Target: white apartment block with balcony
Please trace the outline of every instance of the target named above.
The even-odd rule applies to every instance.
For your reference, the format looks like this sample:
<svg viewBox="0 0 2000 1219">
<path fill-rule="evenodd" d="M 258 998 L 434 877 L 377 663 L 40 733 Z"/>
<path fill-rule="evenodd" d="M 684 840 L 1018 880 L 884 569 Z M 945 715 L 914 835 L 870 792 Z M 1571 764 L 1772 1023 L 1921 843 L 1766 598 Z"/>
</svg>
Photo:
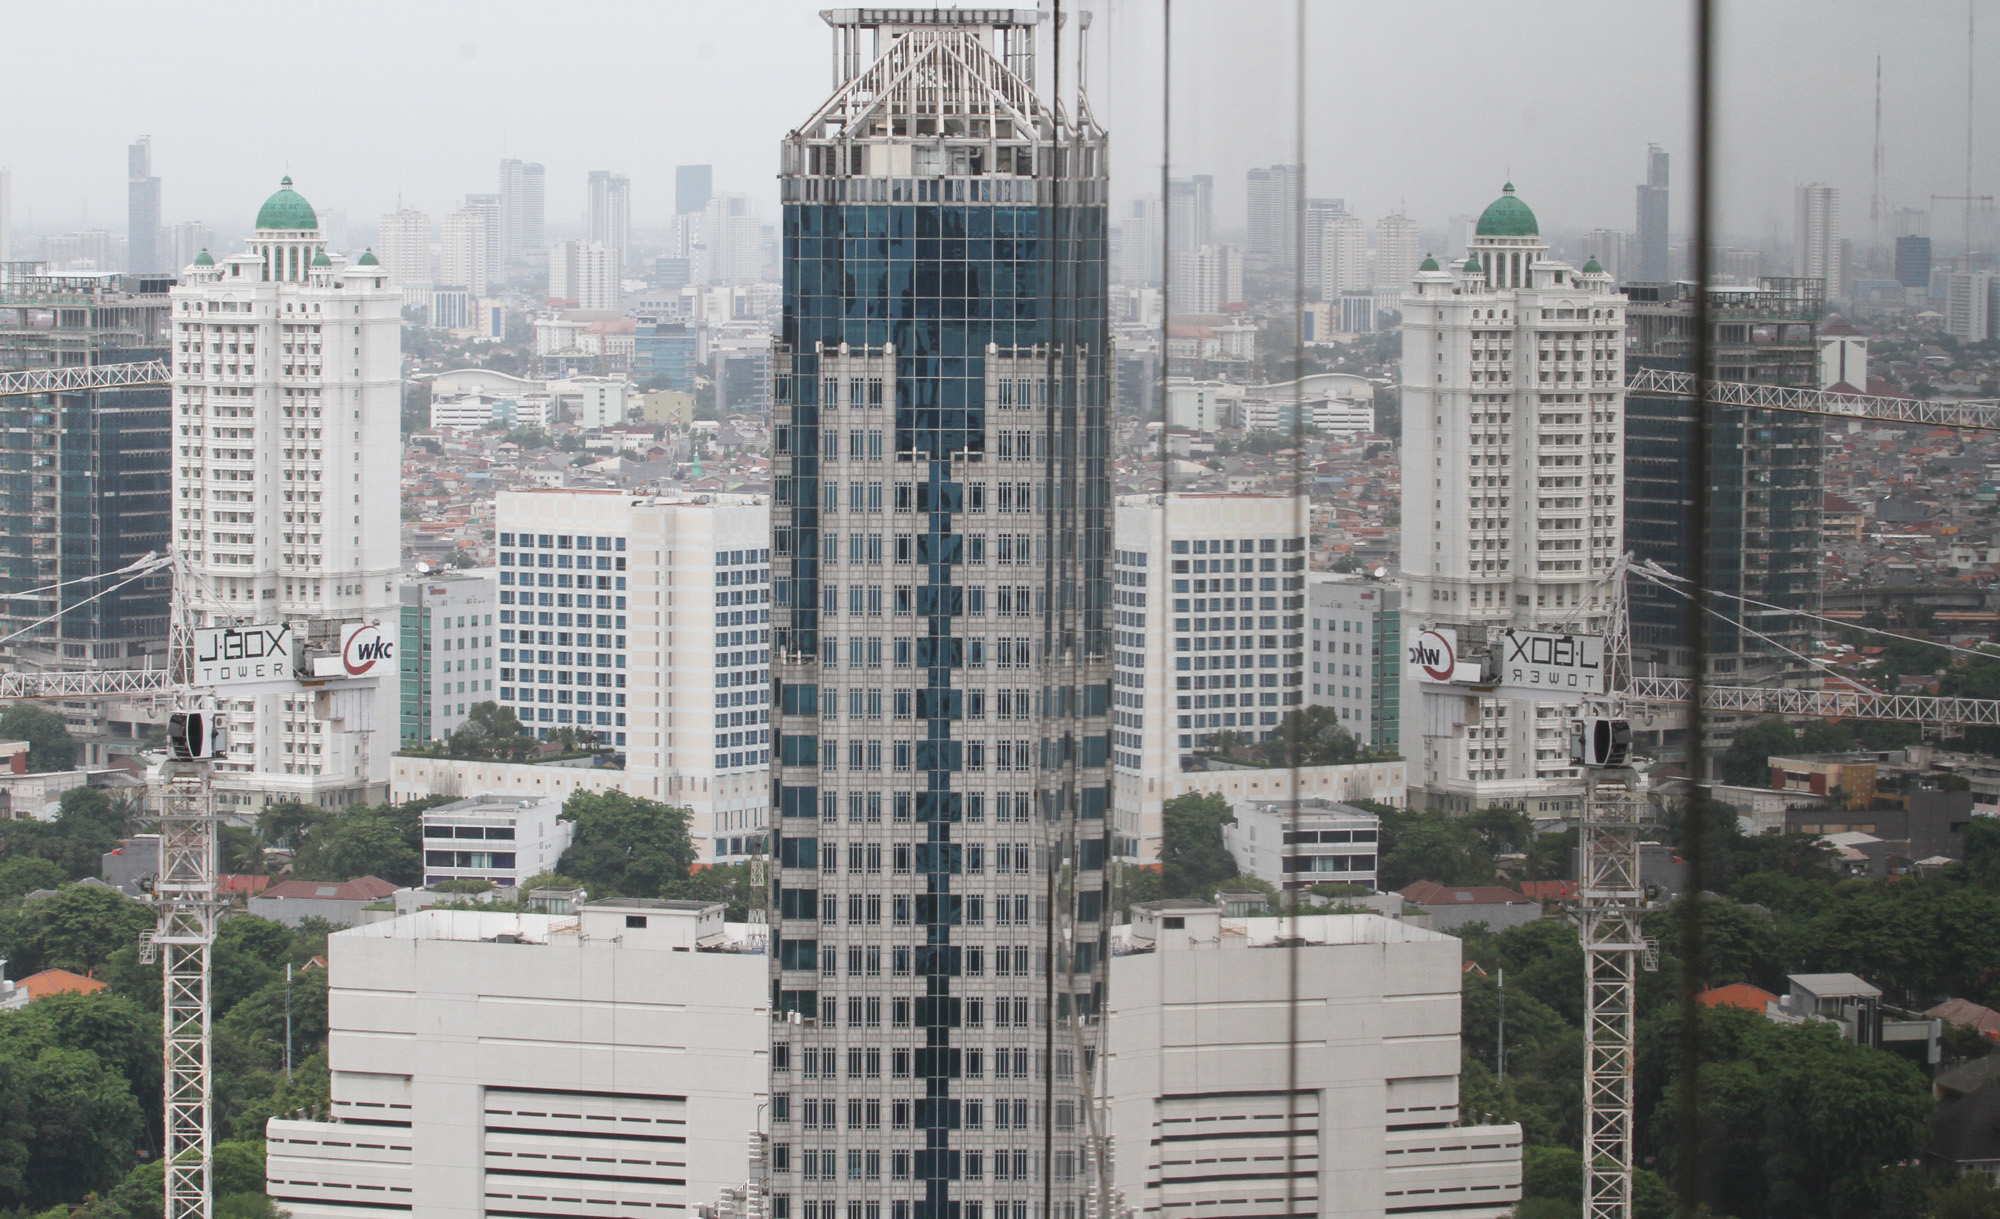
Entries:
<svg viewBox="0 0 2000 1219">
<path fill-rule="evenodd" d="M 1230 802 L 1236 821 L 1222 827 L 1223 843 L 1243 873 L 1262 879 L 1282 891 L 1306 889 L 1322 884 L 1355 884 L 1370 890 L 1376 889 L 1380 818 L 1372 812 L 1322 797 L 1308 797 L 1301 800 L 1240 800 Z"/>
<path fill-rule="evenodd" d="M 563 800 L 554 796 L 520 796 L 487 794 L 428 808 L 421 815 L 425 886 L 458 879 L 484 880 L 500 886 L 519 888 L 524 880 L 552 871 L 574 838 L 574 822 L 561 820 Z"/>
<path fill-rule="evenodd" d="M 563 915 L 431 909 L 329 936 L 328 1052 L 332 1100 L 326 1120 L 275 1118 L 266 1123 L 266 1191 L 295 1219 L 478 1219 L 486 1215 L 687 1217 L 743 1180 L 745 1136 L 759 1125 L 767 1085 L 768 981 L 760 928 L 723 923 L 721 905 L 611 898 Z"/>
<path fill-rule="evenodd" d="M 285 181 L 260 210 L 247 250 L 219 260 L 199 255 L 171 294 L 175 545 L 197 576 L 191 607 L 196 623 L 287 622 L 302 639 L 309 623 L 379 623 L 394 640 L 399 620 L 401 407 L 400 295 L 372 254 L 353 260 L 327 250 L 314 209 Z M 398 683 L 393 664 L 376 663 L 381 675 L 365 697 L 344 695 L 331 708 L 308 692 L 228 697 L 230 753 L 215 769 L 219 804 L 233 813 L 285 798 L 337 806 L 383 799 L 397 741 Z"/>
<path fill-rule="evenodd" d="M 1319 574 L 1309 578 L 1307 589 L 1307 705 L 1334 708 L 1343 727 L 1370 749 L 1400 751 L 1400 710 L 1402 671 L 1401 590 L 1386 580 Z"/>
<path fill-rule="evenodd" d="M 1568 629 L 1602 633 L 1601 613 L 1586 613 L 1585 595 L 1615 564 L 1622 548 L 1625 299 L 1594 261 L 1579 269 L 1551 258 L 1533 213 L 1509 186 L 1478 220 L 1469 255 L 1442 267 L 1427 258 L 1404 299 L 1402 549 L 1403 626 L 1460 626 L 1482 630 L 1567 623 Z M 1566 707 L 1488 699 L 1455 735 L 1426 737 L 1424 701 L 1418 688 L 1405 686 L 1401 746 L 1412 762 L 1411 782 L 1431 804 L 1462 811 L 1498 803 L 1539 809 L 1554 788 L 1573 787 L 1578 777 L 1566 754 Z"/>
<path fill-rule="evenodd" d="M 499 701 L 544 738 L 565 726 L 589 732 L 623 756 L 629 793 L 691 808 L 704 857 L 724 861 L 758 851 L 769 819 L 769 500 L 754 496 L 656 497 L 605 490 L 501 492 L 496 509 L 499 550 Z"/>
<path fill-rule="evenodd" d="M 1169 900 L 1134 907 L 1132 924 L 1116 929 L 1106 1014 L 1104 1093 L 1115 1143 L 1114 1184 L 1137 1214 L 1151 1216 L 1317 1215 L 1332 1219 L 1370 1219 L 1413 1214 L 1492 1219 L 1509 1214 L 1520 1196 L 1522 1135 L 1519 1125 L 1472 1125 L 1459 1110 L 1461 945 L 1454 937 L 1372 914 L 1224 920 L 1215 905 Z"/>
<path fill-rule="evenodd" d="M 1120 849 L 1152 859 L 1167 779 L 1220 731 L 1235 731 L 1255 741 L 1270 736 L 1284 713 L 1304 705 L 1304 570 L 1306 504 L 1289 496 L 1214 494 L 1119 496 L 1114 523 L 1114 643 L 1113 718 L 1114 803 L 1121 837 L 1139 840 Z"/>
</svg>

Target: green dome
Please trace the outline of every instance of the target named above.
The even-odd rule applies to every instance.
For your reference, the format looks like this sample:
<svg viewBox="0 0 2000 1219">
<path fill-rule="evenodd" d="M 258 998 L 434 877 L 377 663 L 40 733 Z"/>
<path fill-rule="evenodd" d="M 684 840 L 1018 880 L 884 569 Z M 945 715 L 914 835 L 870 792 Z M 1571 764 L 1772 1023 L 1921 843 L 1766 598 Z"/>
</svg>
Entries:
<svg viewBox="0 0 2000 1219">
<path fill-rule="evenodd" d="M 310 265 L 315 268 L 322 267 L 331 267 L 332 263 L 326 254 L 323 249 L 317 252 Z"/>
<path fill-rule="evenodd" d="M 1601 274 L 1605 272 L 1598 260 L 1593 257 L 1588 260 L 1583 268 L 1583 273 L 1588 274 Z"/>
<path fill-rule="evenodd" d="M 256 228 L 260 230 L 315 230 L 319 227 L 315 211 L 305 199 L 292 189 L 292 181 L 287 174 L 281 181 L 281 188 L 264 202 L 257 216 Z"/>
<path fill-rule="evenodd" d="M 372 253 L 372 248 L 368 248 L 360 258 L 357 265 L 366 266 L 375 266 L 379 265 L 379 261 L 376 256 Z"/>
<path fill-rule="evenodd" d="M 1483 269 L 1476 257 L 1468 257 L 1462 269 L 1466 274 L 1483 274 Z"/>
<path fill-rule="evenodd" d="M 1514 185 L 1510 182 L 1504 186 L 1502 195 L 1485 209 L 1476 225 L 1476 235 L 1484 237 L 1535 237 L 1539 235 L 1538 223 L 1531 209 L 1516 197 Z"/>
<path fill-rule="evenodd" d="M 1439 271 L 1440 267 L 1437 261 L 1434 257 L 1427 255 L 1419 267 L 1419 272 L 1432 272 Z"/>
<path fill-rule="evenodd" d="M 198 266 L 211 266 L 215 265 L 214 260 L 207 249 L 203 248 L 194 260 L 193 265 Z"/>
</svg>

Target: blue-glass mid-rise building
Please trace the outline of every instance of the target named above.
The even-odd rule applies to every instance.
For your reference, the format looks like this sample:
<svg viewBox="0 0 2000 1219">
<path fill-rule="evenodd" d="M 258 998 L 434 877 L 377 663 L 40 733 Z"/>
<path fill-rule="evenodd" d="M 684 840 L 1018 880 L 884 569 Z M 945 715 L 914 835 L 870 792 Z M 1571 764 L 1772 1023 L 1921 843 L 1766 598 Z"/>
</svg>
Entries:
<svg viewBox="0 0 2000 1219">
<path fill-rule="evenodd" d="M 779 830 L 774 899 L 771 1166 L 773 1219 L 1076 1219 L 1102 1175 L 1090 1103 L 1106 956 L 1105 870 L 1110 850 L 1110 545 L 1105 139 L 1070 77 L 1037 82 L 1037 43 L 1069 60 L 1078 30 L 1054 28 L 1029 10 L 844 9 L 825 14 L 835 38 L 835 95 L 782 146 L 784 325 L 774 357 L 773 656 L 777 695 L 772 793 Z"/>
</svg>

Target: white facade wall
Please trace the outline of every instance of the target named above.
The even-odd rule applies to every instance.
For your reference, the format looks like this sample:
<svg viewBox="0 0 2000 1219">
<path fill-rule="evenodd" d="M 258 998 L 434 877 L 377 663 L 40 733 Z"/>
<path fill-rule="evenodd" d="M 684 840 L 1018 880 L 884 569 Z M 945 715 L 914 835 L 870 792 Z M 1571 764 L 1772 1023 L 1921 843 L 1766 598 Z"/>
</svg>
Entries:
<svg viewBox="0 0 2000 1219">
<path fill-rule="evenodd" d="M 1307 589 L 1307 705 L 1336 708 L 1341 724 L 1361 742 L 1374 748 L 1398 749 L 1400 740 L 1400 688 L 1402 676 L 1401 590 L 1391 584 L 1377 580 L 1320 576 L 1309 578 Z"/>
<path fill-rule="evenodd" d="M 1373 284 L 1400 293 L 1405 289 L 1416 272 L 1422 256 L 1419 226 L 1415 220 L 1399 212 L 1381 218 L 1376 224 Z"/>
<path fill-rule="evenodd" d="M 1309 799 L 1299 808 L 1294 802 L 1242 801 L 1231 803 L 1236 822 L 1222 826 L 1223 843 L 1241 870 L 1282 890 L 1306 889 L 1319 884 L 1354 884 L 1376 889 L 1380 819 L 1373 813 L 1329 800 Z"/>
<path fill-rule="evenodd" d="M 1115 1180 L 1128 1205 L 1147 1216 L 1306 1213 L 1334 1219 L 1363 1219 L 1444 1209 L 1459 1219 L 1501 1219 L 1521 1195 L 1521 1132 L 1518 1126 L 1459 1125 L 1461 943 L 1452 937 L 1373 915 L 1224 920 L 1207 904 L 1164 902 L 1134 908 L 1134 923 L 1116 933 L 1106 1007 L 1105 1093 L 1116 1143 Z M 1269 946 L 1290 934 L 1305 940 L 1296 973 L 1290 951 Z M 1289 1003 L 1298 986 L 1299 1048 L 1293 1063 Z M 1316 1174 L 1287 1181 L 1287 1156 Z"/>
<path fill-rule="evenodd" d="M 554 796 L 522 797 L 489 794 L 426 809 L 422 814 L 425 886 L 453 879 L 479 879 L 516 889 L 526 880 L 554 870 L 574 838 L 574 822 L 560 820 L 563 800 Z"/>
<path fill-rule="evenodd" d="M 1319 250 L 1321 300 L 1336 301 L 1343 292 L 1365 291 L 1369 286 L 1369 276 L 1366 226 L 1360 217 L 1343 211 L 1326 216 L 1323 221 Z"/>
<path fill-rule="evenodd" d="M 1243 393 L 1242 387 L 1228 385 L 1219 381 L 1195 381 L 1175 377 L 1168 382 L 1167 421 L 1169 426 L 1210 433 L 1232 424 L 1231 413 L 1234 404 L 1241 400 Z"/>
<path fill-rule="evenodd" d="M 379 223 L 376 256 L 388 273 L 388 284 L 403 289 L 407 302 L 426 305 L 432 278 L 430 217 L 425 213 L 407 208 L 383 215 Z"/>
<path fill-rule="evenodd" d="M 696 833 L 719 859 L 753 852 L 766 824 L 769 751 L 769 503 L 764 497 L 726 496 L 666 499 L 606 491 L 501 492 L 497 508 L 500 549 L 500 699 L 540 736 L 568 724 L 603 733 L 626 759 L 627 791 L 693 809 Z M 576 565 L 579 555 L 592 563 L 588 577 Z"/>
<path fill-rule="evenodd" d="M 471 705 L 495 699 L 496 573 L 491 569 L 477 572 L 441 572 L 406 580 L 400 594 L 406 618 L 405 646 L 415 641 L 418 654 L 399 658 L 406 670 L 415 665 L 420 679 L 412 690 L 407 683 L 402 698 L 416 698 L 428 704 L 421 719 L 429 725 L 429 740 L 442 740 L 466 722 Z"/>
<path fill-rule="evenodd" d="M 1269 736 L 1285 712 L 1303 705 L 1303 526 L 1307 505 L 1286 495 L 1123 495 L 1117 502 L 1114 527 L 1114 654 L 1112 750 L 1115 774 L 1147 782 L 1181 772 L 1181 761 L 1223 729 L 1257 739 Z M 1141 797 L 1116 806 L 1120 832 L 1143 843 L 1157 837 L 1158 802 L 1141 795 L 1147 788 L 1120 783 L 1117 790 Z"/>
<path fill-rule="evenodd" d="M 331 1121 L 273 1119 L 267 1123 L 267 1192 L 297 1219 L 473 1219 L 504 1212 L 559 1216 L 686 1215 L 744 1179 L 746 1135 L 757 1126 L 767 1080 L 768 1013 L 766 960 L 744 928 L 721 925 L 719 907 L 685 911 L 691 903 L 602 902 L 569 916 L 432 909 L 329 936 Z"/>
<path fill-rule="evenodd" d="M 175 543 L 201 579 L 192 593 L 195 622 L 287 621 L 301 638 L 309 621 L 379 622 L 393 639 L 399 622 L 401 401 L 400 298 L 384 267 L 328 258 L 316 230 L 256 230 L 248 250 L 207 266 L 190 266 L 172 295 Z M 225 808 L 296 798 L 335 806 L 381 798 L 396 745 L 397 675 L 390 664 L 363 709 L 340 719 L 319 719 L 310 692 L 229 697 L 231 748 L 215 775 Z"/>
<path fill-rule="evenodd" d="M 1587 275 L 1548 257 L 1545 243 L 1532 235 L 1475 237 L 1471 260 L 1419 273 L 1403 309 L 1404 476 L 1402 494 L 1403 626 L 1470 624 L 1530 627 L 1575 616 L 1589 588 L 1615 563 L 1622 547 L 1624 300 L 1606 275 Z M 1424 737 L 1421 692 L 1406 684 L 1402 700 L 1402 748 L 1412 761 L 1412 782 L 1457 808 L 1547 796 L 1553 783 L 1572 784 L 1562 707 L 1490 700 L 1458 736 Z M 1580 619 L 1584 631 L 1602 634 L 1601 616 Z"/>
</svg>

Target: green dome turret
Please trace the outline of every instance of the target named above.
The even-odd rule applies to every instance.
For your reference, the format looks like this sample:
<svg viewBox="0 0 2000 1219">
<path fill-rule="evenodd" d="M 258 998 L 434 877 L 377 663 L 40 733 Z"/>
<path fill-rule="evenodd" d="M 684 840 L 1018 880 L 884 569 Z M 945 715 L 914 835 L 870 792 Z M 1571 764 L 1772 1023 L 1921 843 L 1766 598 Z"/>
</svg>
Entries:
<svg viewBox="0 0 2000 1219">
<path fill-rule="evenodd" d="M 1427 255 L 1418 268 L 1419 272 L 1435 272 L 1441 270 L 1437 261 L 1433 256 Z"/>
<path fill-rule="evenodd" d="M 1604 273 L 1603 267 L 1595 257 L 1590 257 L 1582 269 L 1584 274 L 1590 274 L 1595 275 Z"/>
<path fill-rule="evenodd" d="M 192 265 L 204 267 L 214 266 L 215 262 L 207 248 L 203 248 L 194 260 Z"/>
<path fill-rule="evenodd" d="M 333 265 L 323 249 L 316 253 L 310 265 L 315 268 L 329 268 Z"/>
<path fill-rule="evenodd" d="M 1502 195 L 1485 209 L 1476 226 L 1475 235 L 1482 237 L 1537 237 L 1539 233 L 1538 223 L 1531 209 L 1515 195 L 1514 185 L 1509 181 L 1503 188 Z"/>
<path fill-rule="evenodd" d="M 309 203 L 292 188 L 292 181 L 287 174 L 281 181 L 281 188 L 265 201 L 257 215 L 256 228 L 260 230 L 318 230 L 317 215 Z"/>
<path fill-rule="evenodd" d="M 1476 256 L 1469 256 L 1464 265 L 1462 271 L 1467 274 L 1483 274 L 1483 270 Z"/>
<path fill-rule="evenodd" d="M 366 249 L 358 261 L 357 265 L 364 266 L 375 266 L 379 265 L 379 259 L 372 253 L 372 247 Z"/>
</svg>

